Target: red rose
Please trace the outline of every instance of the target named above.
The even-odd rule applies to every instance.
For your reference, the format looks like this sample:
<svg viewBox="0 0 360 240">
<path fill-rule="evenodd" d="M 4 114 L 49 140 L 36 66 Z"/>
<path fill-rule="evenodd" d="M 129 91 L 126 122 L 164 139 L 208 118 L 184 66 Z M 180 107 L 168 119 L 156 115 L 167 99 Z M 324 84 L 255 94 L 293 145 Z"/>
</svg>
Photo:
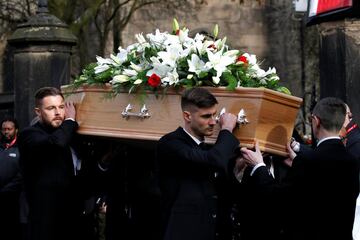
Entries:
<svg viewBox="0 0 360 240">
<path fill-rule="evenodd" d="M 154 73 L 155 74 L 153 74 L 149 77 L 148 78 L 148 83 L 150 86 L 155 88 L 156 87 L 160 85 L 161 81 L 160 77 Z"/>
<path fill-rule="evenodd" d="M 240 62 L 238 61 L 245 63 L 243 64 L 248 64 L 248 61 L 246 57 L 242 55 L 237 58 L 237 62 Z"/>
</svg>

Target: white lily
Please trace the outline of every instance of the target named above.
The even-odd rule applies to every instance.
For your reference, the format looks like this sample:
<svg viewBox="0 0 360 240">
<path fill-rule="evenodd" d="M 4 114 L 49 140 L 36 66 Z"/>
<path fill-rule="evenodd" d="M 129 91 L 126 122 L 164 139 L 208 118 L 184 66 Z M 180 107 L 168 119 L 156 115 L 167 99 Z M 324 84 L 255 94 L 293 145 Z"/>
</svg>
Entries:
<svg viewBox="0 0 360 240">
<path fill-rule="evenodd" d="M 156 47 L 164 47 L 164 43 L 167 38 L 168 33 L 166 32 L 163 33 L 158 30 L 160 29 L 156 29 L 155 34 L 148 34 L 146 35 L 149 40 L 150 44 Z"/>
<path fill-rule="evenodd" d="M 124 69 L 123 72 L 123 74 L 130 77 L 135 76 L 139 73 L 138 72 L 134 70 L 130 69 Z"/>
<path fill-rule="evenodd" d="M 194 41 L 201 41 L 202 42 L 205 38 L 206 37 L 202 34 L 197 33 L 194 38 Z"/>
<path fill-rule="evenodd" d="M 270 80 L 273 81 L 278 81 L 279 79 L 279 78 L 276 74 L 276 69 L 274 68 L 270 68 L 264 73 L 263 74 L 263 79 L 260 80 L 261 83 L 266 84 L 266 81 Z"/>
<path fill-rule="evenodd" d="M 130 67 L 134 70 L 138 72 L 140 72 L 144 69 L 139 65 L 137 65 L 132 62 L 130 62 Z"/>
<path fill-rule="evenodd" d="M 162 59 L 163 63 L 164 64 L 168 65 L 174 68 L 175 66 L 176 68 L 176 62 L 177 60 L 185 55 L 186 57 L 186 54 L 180 44 L 175 44 L 167 47 L 166 51 L 157 52 L 160 59 Z"/>
<path fill-rule="evenodd" d="M 166 46 L 177 45 L 181 45 L 181 43 L 179 37 L 176 35 L 172 35 L 168 34 L 166 37 L 166 41 L 165 39 L 164 44 Z"/>
<path fill-rule="evenodd" d="M 153 62 L 152 63 L 153 68 L 149 70 L 146 74 L 146 76 L 150 76 L 155 73 L 157 75 L 161 77 L 161 78 L 166 77 L 167 73 L 173 70 L 174 68 L 171 67 L 160 62 L 158 58 L 154 57 L 152 57 L 149 59 Z"/>
<path fill-rule="evenodd" d="M 212 79 L 213 83 L 218 84 L 220 82 L 220 78 L 216 76 L 213 76 Z"/>
<path fill-rule="evenodd" d="M 212 69 L 216 70 L 217 74 L 216 77 L 220 77 L 221 76 L 223 72 L 227 70 L 227 66 L 235 62 L 236 58 L 237 57 L 231 57 L 223 55 L 222 56 L 222 51 L 221 51 L 214 53 L 209 50 L 206 50 L 207 52 L 208 57 L 209 61 L 205 65 L 208 69 Z"/>
<path fill-rule="evenodd" d="M 221 49 L 225 47 L 226 45 L 227 37 L 222 38 L 224 39 L 219 39 L 213 44 L 215 45 L 217 49 Z"/>
<path fill-rule="evenodd" d="M 150 44 L 147 42 L 142 33 L 138 34 L 135 35 L 136 40 L 137 38 L 138 44 L 136 47 L 136 51 L 139 52 L 144 52 L 146 47 L 147 48 L 150 47 Z"/>
<path fill-rule="evenodd" d="M 114 61 L 112 62 L 116 63 L 113 65 L 118 66 L 120 66 L 121 65 L 120 60 L 121 59 L 116 58 L 118 57 L 112 54 L 110 54 L 110 59 Z"/>
<path fill-rule="evenodd" d="M 147 42 L 142 33 L 138 33 L 140 34 L 135 34 L 135 38 L 137 39 L 138 43 L 142 44 L 147 43 Z"/>
<path fill-rule="evenodd" d="M 166 77 L 162 79 L 161 80 L 163 84 L 167 84 L 170 85 L 170 86 L 175 84 L 178 83 L 179 79 L 179 76 L 175 68 L 172 72 L 168 72 Z"/>
<path fill-rule="evenodd" d="M 215 46 L 214 41 L 205 40 L 205 42 L 203 44 L 203 49 L 205 50 L 207 50 L 212 47 L 209 47 L 213 45 Z"/>
<path fill-rule="evenodd" d="M 237 56 L 239 52 L 239 50 L 230 50 L 228 51 L 227 51 L 222 55 L 227 56 L 233 58 L 236 60 Z"/>
<path fill-rule="evenodd" d="M 125 62 L 126 60 L 127 62 L 128 51 L 126 49 L 122 49 L 120 46 L 118 49 L 119 51 L 116 57 L 119 59 L 121 64 Z"/>
<path fill-rule="evenodd" d="M 265 71 L 259 67 L 257 66 L 259 65 L 255 65 L 259 68 L 256 68 L 256 77 L 261 78 L 267 77 L 265 76 L 267 75 Z"/>
<path fill-rule="evenodd" d="M 199 54 L 200 55 L 204 55 L 202 54 L 206 53 L 207 46 L 204 44 L 208 41 L 205 41 L 205 43 L 202 42 L 202 40 L 199 40 L 195 41 L 195 42 L 193 47 L 195 52 L 196 50 Z"/>
<path fill-rule="evenodd" d="M 194 39 L 193 39 L 189 37 L 188 38 L 189 29 L 184 28 L 184 29 L 179 31 L 179 35 L 178 35 L 180 43 L 184 45 L 185 48 L 191 48 L 194 44 Z"/>
<path fill-rule="evenodd" d="M 255 65 L 257 64 L 257 60 L 256 55 L 246 53 L 245 52 L 242 56 L 246 57 L 250 65 Z"/>
<path fill-rule="evenodd" d="M 95 74 L 97 74 L 105 71 L 109 69 L 110 67 L 107 65 L 99 65 L 94 68 L 95 72 Z"/>
<path fill-rule="evenodd" d="M 275 74 L 276 74 L 276 70 L 275 67 L 271 68 L 270 66 L 266 73 L 266 75 Z"/>
<path fill-rule="evenodd" d="M 140 44 L 139 43 L 135 43 L 130 45 L 126 48 L 126 50 L 128 53 L 132 52 L 138 48 Z"/>
<path fill-rule="evenodd" d="M 112 80 L 110 82 L 111 84 L 122 83 L 126 82 L 130 80 L 129 76 L 123 75 L 118 75 L 114 76 Z"/>
<path fill-rule="evenodd" d="M 107 64 L 108 65 L 112 65 L 114 63 L 113 60 L 109 59 L 110 58 L 105 58 L 98 56 L 96 56 L 97 64 L 99 65 L 103 65 Z"/>
<path fill-rule="evenodd" d="M 195 73 L 199 76 L 200 73 L 203 72 L 207 72 L 208 70 L 205 66 L 205 62 L 200 59 L 196 54 L 192 54 L 191 56 L 191 60 L 187 60 L 189 67 L 189 72 L 191 72 Z"/>
</svg>

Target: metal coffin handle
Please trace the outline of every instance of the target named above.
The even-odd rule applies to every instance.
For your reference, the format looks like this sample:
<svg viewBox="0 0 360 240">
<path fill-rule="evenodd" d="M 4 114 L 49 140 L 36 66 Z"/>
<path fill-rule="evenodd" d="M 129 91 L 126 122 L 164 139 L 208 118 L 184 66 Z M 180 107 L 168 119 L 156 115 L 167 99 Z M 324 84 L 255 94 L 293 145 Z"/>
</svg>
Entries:
<svg viewBox="0 0 360 240">
<path fill-rule="evenodd" d="M 141 107 L 140 112 L 136 113 L 131 112 L 131 111 L 133 108 L 133 106 L 129 103 L 126 107 L 121 113 L 122 117 L 128 119 L 130 117 L 135 117 L 143 119 L 150 118 L 151 116 L 147 109 L 145 104 Z"/>
<path fill-rule="evenodd" d="M 237 117 L 237 123 L 241 125 L 241 124 L 246 125 L 244 124 L 248 124 L 250 123 L 246 117 L 246 114 L 244 109 L 241 109 L 238 114 Z M 215 118 L 218 123 L 219 120 L 221 115 L 225 113 L 226 111 L 225 107 L 223 107 L 220 112 L 218 116 Z"/>
</svg>

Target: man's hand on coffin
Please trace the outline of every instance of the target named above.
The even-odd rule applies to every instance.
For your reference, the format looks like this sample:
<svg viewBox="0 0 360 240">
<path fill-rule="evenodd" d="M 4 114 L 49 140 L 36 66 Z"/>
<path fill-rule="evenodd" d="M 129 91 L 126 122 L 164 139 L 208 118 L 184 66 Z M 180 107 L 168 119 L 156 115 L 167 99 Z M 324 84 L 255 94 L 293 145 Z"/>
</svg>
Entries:
<svg viewBox="0 0 360 240">
<path fill-rule="evenodd" d="M 264 163 L 262 154 L 260 150 L 259 145 L 257 141 L 255 141 L 255 151 L 253 151 L 245 147 L 242 147 L 241 150 L 242 155 L 245 160 L 246 163 L 250 166 L 256 166 L 257 164 Z"/>
<path fill-rule="evenodd" d="M 76 115 L 76 111 L 75 106 L 73 102 L 65 102 L 65 119 L 69 119 L 68 118 L 75 120 Z"/>
<path fill-rule="evenodd" d="M 292 141 L 292 142 L 287 144 L 287 151 L 289 155 L 289 157 L 284 160 L 284 162 L 287 166 L 291 167 L 292 165 L 293 160 L 297 155 L 295 151 L 296 150 L 298 150 L 298 147 L 296 143 L 297 143 L 296 141 Z"/>
<path fill-rule="evenodd" d="M 225 129 L 229 130 L 231 133 L 235 127 L 237 122 L 237 116 L 231 113 L 223 113 L 220 117 L 220 126 L 222 130 Z"/>
</svg>

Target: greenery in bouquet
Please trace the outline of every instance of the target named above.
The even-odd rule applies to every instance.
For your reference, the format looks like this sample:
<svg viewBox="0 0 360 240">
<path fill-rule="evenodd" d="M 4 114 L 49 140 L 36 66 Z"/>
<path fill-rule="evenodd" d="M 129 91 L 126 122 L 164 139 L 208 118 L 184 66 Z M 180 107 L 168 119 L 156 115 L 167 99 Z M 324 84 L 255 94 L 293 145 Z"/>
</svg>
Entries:
<svg viewBox="0 0 360 240">
<path fill-rule="evenodd" d="M 172 33 L 156 31 L 155 33 L 135 35 L 137 42 L 124 49 L 119 46 L 119 53 L 111 54 L 109 58 L 96 57 L 97 62 L 89 64 L 78 78 L 74 81 L 73 86 L 78 87 L 84 84 L 101 84 L 110 83 L 115 94 L 125 89 L 130 92 L 137 92 L 141 90 L 152 90 L 156 92 L 173 87 L 182 87 L 207 86 L 215 87 L 224 86 L 230 90 L 240 87 L 263 87 L 290 94 L 288 89 L 279 85 L 279 79 L 275 68 L 270 68 L 266 71 L 261 68 L 255 55 L 250 54 L 229 48 L 226 44 L 226 37 L 222 39 L 217 39 L 218 33 L 218 25 L 214 27 L 213 36 L 209 37 L 199 33 L 193 38 L 189 36 L 189 29 L 185 28 L 180 29 L 178 22 L 174 19 Z"/>
</svg>

